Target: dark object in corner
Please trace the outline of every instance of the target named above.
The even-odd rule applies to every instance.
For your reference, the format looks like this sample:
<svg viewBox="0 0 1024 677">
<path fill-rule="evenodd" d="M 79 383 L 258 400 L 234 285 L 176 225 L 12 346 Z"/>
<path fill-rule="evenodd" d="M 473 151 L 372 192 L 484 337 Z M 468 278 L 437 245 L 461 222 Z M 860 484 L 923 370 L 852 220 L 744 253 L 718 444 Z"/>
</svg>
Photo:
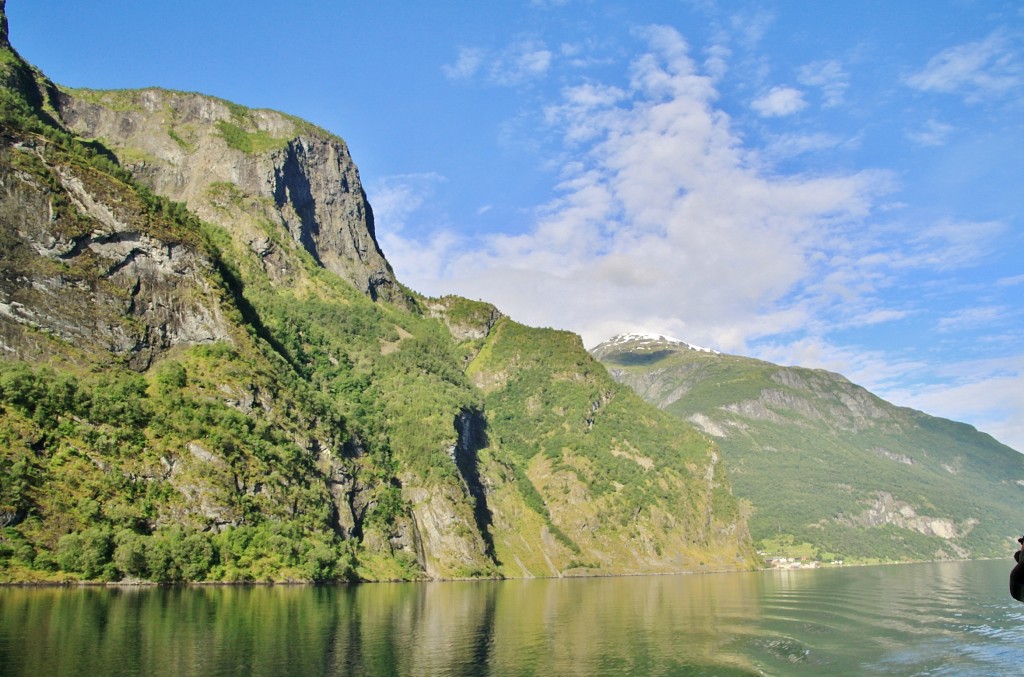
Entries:
<svg viewBox="0 0 1024 677">
<path fill-rule="evenodd" d="M 1009 587 L 1011 596 L 1018 601 L 1023 601 L 1024 593 L 1024 562 L 1021 561 L 1021 550 L 1014 552 L 1014 558 L 1017 564 L 1011 571 L 1009 579 Z M 1017 539 L 1024 550 L 1024 536 Z"/>
</svg>

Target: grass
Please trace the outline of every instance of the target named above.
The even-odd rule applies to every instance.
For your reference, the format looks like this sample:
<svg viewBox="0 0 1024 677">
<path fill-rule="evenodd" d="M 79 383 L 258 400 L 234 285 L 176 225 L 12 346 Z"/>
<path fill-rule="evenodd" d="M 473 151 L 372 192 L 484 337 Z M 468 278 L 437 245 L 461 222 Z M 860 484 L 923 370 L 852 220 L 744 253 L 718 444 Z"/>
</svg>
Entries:
<svg viewBox="0 0 1024 677">
<path fill-rule="evenodd" d="M 247 154 L 257 154 L 285 147 L 289 140 L 285 138 L 277 138 L 262 130 L 250 132 L 233 122 L 221 120 L 216 123 L 218 131 L 229 147 Z"/>
</svg>

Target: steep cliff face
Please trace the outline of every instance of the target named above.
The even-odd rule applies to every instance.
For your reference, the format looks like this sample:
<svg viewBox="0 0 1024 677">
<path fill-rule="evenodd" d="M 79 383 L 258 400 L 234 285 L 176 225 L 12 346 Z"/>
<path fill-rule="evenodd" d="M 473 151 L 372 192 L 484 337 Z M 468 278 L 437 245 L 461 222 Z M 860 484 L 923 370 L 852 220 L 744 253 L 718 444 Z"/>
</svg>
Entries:
<svg viewBox="0 0 1024 677">
<path fill-rule="evenodd" d="M 246 230 L 251 246 L 270 259 L 273 229 L 282 229 L 318 263 L 375 299 L 401 302 L 403 298 L 391 268 L 376 243 L 372 212 L 345 142 L 300 120 L 269 110 L 252 110 L 207 96 L 154 89 L 132 91 L 102 92 L 65 89 L 56 100 L 58 112 L 65 125 L 81 137 L 100 140 L 136 178 L 159 194 L 184 203 L 202 219 Z M 267 261 L 271 272 L 281 277 L 281 259 Z"/>
<path fill-rule="evenodd" d="M 112 355 L 124 359 L 133 369 L 144 370 L 158 354 L 174 346 L 230 340 L 230 329 L 221 309 L 221 291 L 211 277 L 212 264 L 195 237 L 170 237 L 168 220 L 119 186 L 116 180 L 79 161 L 40 137 L 6 135 L 0 151 L 0 224 L 4 224 L 0 247 L 0 350 L 22 359 L 39 359 L 60 350 L 52 342 L 63 343 L 103 363 Z"/>
</svg>

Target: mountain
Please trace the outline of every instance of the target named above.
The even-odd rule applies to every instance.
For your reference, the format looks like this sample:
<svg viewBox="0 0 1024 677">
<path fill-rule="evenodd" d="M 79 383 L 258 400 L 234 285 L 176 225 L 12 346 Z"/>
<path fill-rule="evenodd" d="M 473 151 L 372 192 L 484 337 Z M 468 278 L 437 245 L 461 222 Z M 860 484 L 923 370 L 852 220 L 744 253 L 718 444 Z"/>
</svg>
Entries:
<svg viewBox="0 0 1024 677">
<path fill-rule="evenodd" d="M 196 94 L 155 89 L 109 92 L 60 88 L 23 60 L 9 44 L 4 2 L 0 4 L 0 581 L 131 580 L 310 581 L 608 574 L 744 569 L 758 565 L 741 506 L 732 495 L 717 446 L 691 426 L 651 406 L 611 379 L 573 334 L 521 326 L 488 304 L 454 297 L 428 299 L 401 285 L 376 242 L 372 211 L 343 140 L 296 118 Z"/>
<path fill-rule="evenodd" d="M 721 354 L 661 336 L 624 335 L 597 346 L 591 352 L 615 378 L 664 411 L 698 426 L 721 450 L 737 496 L 751 505 L 750 531 L 759 548 L 771 554 L 801 554 L 850 561 L 880 561 L 1004 556 L 1019 528 L 1019 506 L 1024 495 L 1024 456 L 972 427 L 890 404 L 837 374 L 819 370 L 780 366 L 749 358 Z"/>
</svg>

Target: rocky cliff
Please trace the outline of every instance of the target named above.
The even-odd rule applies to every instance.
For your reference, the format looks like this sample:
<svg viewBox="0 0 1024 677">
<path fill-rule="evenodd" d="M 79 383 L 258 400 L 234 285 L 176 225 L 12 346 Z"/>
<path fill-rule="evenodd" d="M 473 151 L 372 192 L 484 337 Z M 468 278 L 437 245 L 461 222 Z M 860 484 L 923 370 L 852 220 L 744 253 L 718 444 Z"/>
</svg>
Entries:
<svg viewBox="0 0 1024 677">
<path fill-rule="evenodd" d="M 141 198 L 126 195 L 117 180 L 77 161 L 51 143 L 37 137 L 16 137 L 6 134 L 0 147 L 0 222 L 6 225 L 0 244 L 0 348 L 9 356 L 35 361 L 60 350 L 59 343 L 101 363 L 115 356 L 139 371 L 149 366 L 156 355 L 176 345 L 230 340 L 231 330 L 221 308 L 222 290 L 212 278 L 212 260 L 195 237 L 176 237 L 168 217 L 153 213 Z"/>
<path fill-rule="evenodd" d="M 158 194 L 183 203 L 200 218 L 244 232 L 250 246 L 265 259 L 269 274 L 280 276 L 288 273 L 281 265 L 289 258 L 278 253 L 265 229 L 282 229 L 318 263 L 376 300 L 401 301 L 402 295 L 392 270 L 376 242 L 372 212 L 346 144 L 341 139 L 300 120 L 270 110 L 252 110 L 208 96 L 155 89 L 133 91 L 101 92 L 85 90 L 62 90 L 54 101 L 61 121 L 78 136 L 100 141 L 136 179 Z"/>
<path fill-rule="evenodd" d="M 757 565 L 745 521 L 714 443 L 688 425 L 657 411 L 614 382 L 570 334 L 519 326 L 487 304 L 457 298 L 425 299 L 400 287 L 376 243 L 370 209 L 343 141 L 281 113 L 249 109 L 206 96 L 156 90 L 101 92 L 57 88 L 6 45 L 0 47 L 0 441 L 0 580 L 371 580 L 495 576 L 549 576 L 742 569 Z"/>
</svg>

